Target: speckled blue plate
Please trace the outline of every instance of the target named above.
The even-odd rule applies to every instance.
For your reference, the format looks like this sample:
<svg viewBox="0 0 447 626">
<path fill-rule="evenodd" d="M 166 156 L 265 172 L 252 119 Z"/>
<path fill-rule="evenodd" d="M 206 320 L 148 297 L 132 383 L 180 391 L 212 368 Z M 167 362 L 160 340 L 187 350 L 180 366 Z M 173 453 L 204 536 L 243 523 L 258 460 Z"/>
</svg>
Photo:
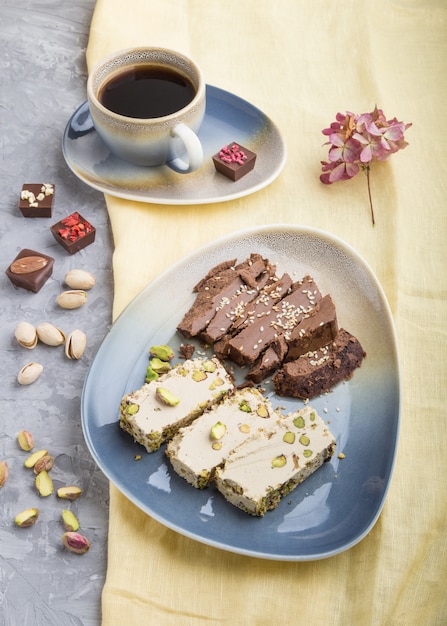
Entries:
<svg viewBox="0 0 447 626">
<path fill-rule="evenodd" d="M 62 141 L 63 155 L 73 173 L 90 186 L 107 194 L 131 200 L 164 204 L 176 204 L 180 205 L 222 202 L 251 194 L 269 185 L 281 172 L 286 161 L 286 147 L 275 124 L 257 108 L 235 95 L 221 89 L 208 85 L 205 117 L 199 132 L 204 154 L 204 162 L 200 169 L 190 174 L 179 174 L 167 166 L 153 167 L 142 167 L 131 165 L 114 156 L 104 144 L 94 128 L 86 102 L 78 108 L 68 122 Z M 216 172 L 211 157 L 225 145 L 234 140 L 257 154 L 256 168 L 235 182 Z"/>
<path fill-rule="evenodd" d="M 382 509 L 391 477 L 398 439 L 400 406 L 399 366 L 393 321 L 382 288 L 364 260 L 348 245 L 324 232 L 300 227 L 274 225 L 238 232 L 213 242 L 180 261 L 151 283 L 137 296 L 116 321 L 93 360 L 86 379 L 82 397 L 82 423 L 86 440 L 93 456 L 105 475 L 138 507 L 169 528 L 196 540 L 225 550 L 261 558 L 292 561 L 316 560 L 337 554 L 355 545 L 372 529 Z M 337 441 L 337 452 L 332 460 L 324 465 L 263 518 L 255 518 L 227 503 L 214 487 L 201 491 L 195 489 L 174 473 L 162 449 L 150 455 L 118 426 L 121 396 L 143 385 L 150 344 L 167 343 L 176 349 L 181 341 L 174 330 L 194 300 L 192 288 L 213 265 L 236 256 L 241 262 L 252 252 L 257 252 L 277 263 L 279 272 L 288 271 L 296 280 L 308 273 L 312 275 L 323 293 L 330 293 L 337 307 L 339 324 L 357 336 L 368 355 L 349 383 L 341 383 L 330 393 L 310 402 L 328 423 Z M 275 405 L 289 412 L 303 405 L 300 401 L 276 397 L 267 384 L 267 391 Z M 345 459 L 338 459 L 338 452 L 344 452 Z M 141 460 L 134 461 L 135 454 L 142 454 Z"/>
</svg>

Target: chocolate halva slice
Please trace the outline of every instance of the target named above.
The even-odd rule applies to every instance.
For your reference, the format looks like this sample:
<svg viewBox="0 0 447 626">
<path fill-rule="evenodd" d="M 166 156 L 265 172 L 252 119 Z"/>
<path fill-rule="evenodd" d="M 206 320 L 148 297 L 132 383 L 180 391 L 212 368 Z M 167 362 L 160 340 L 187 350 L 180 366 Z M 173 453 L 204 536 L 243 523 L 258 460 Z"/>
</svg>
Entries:
<svg viewBox="0 0 447 626">
<path fill-rule="evenodd" d="M 281 367 L 273 377 L 274 388 L 277 394 L 284 396 L 295 397 L 303 399 L 311 399 L 332 388 L 341 381 L 350 379 L 356 368 L 360 367 L 366 354 L 357 338 L 344 329 L 340 329 L 334 341 L 317 350 L 310 351 L 295 360 L 287 362 Z"/>
</svg>

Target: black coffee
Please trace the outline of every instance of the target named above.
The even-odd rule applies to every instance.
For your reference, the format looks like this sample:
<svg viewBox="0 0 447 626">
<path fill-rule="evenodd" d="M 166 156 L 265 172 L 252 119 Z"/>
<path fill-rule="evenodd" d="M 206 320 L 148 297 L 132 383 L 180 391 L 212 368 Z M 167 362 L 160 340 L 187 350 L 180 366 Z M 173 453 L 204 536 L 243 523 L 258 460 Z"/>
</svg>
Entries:
<svg viewBox="0 0 447 626">
<path fill-rule="evenodd" d="M 124 116 L 143 119 L 162 117 L 178 111 L 187 105 L 195 97 L 195 88 L 188 78 L 168 68 L 147 65 L 139 65 L 121 72 L 104 85 L 98 95 L 98 99 L 107 109 Z"/>
</svg>

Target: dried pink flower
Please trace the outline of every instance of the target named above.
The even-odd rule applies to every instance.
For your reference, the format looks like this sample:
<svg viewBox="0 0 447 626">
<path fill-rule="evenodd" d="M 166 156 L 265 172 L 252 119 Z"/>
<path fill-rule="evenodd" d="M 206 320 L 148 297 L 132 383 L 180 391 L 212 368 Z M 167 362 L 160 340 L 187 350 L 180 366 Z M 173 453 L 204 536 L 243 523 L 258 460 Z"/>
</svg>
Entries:
<svg viewBox="0 0 447 626">
<path fill-rule="evenodd" d="M 376 107 L 372 112 L 358 115 L 351 112 L 337 113 L 335 122 L 321 132 L 329 139 L 324 145 L 329 145 L 328 161 L 322 161 L 322 173 L 319 178 L 325 185 L 341 180 L 350 180 L 361 170 L 366 173 L 372 221 L 374 226 L 375 222 L 370 183 L 370 166 L 374 160 L 385 161 L 393 154 L 408 145 L 404 138 L 405 131 L 413 124 L 399 121 L 395 118 L 387 120 L 382 110 Z"/>
</svg>

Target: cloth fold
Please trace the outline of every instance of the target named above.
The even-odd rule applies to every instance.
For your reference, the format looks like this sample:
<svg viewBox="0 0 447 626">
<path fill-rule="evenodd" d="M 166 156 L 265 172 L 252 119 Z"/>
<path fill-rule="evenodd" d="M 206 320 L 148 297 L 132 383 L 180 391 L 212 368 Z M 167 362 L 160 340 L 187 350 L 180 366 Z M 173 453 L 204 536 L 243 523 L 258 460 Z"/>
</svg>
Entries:
<svg viewBox="0 0 447 626">
<path fill-rule="evenodd" d="M 245 198 L 217 204 L 177 206 L 138 203 L 105 196 L 115 243 L 113 266 L 115 281 L 114 319 L 146 284 L 176 260 L 217 236 L 247 227 L 272 223 L 302 224 L 327 230 L 351 244 L 370 264 L 383 286 L 394 316 L 400 349 L 402 385 L 402 425 L 396 466 L 385 507 L 373 530 L 355 547 L 330 559 L 306 563 L 275 562 L 242 556 L 206 546 L 173 532 L 140 511 L 111 484 L 107 580 L 103 592 L 103 625 L 151 623 L 162 625 L 237 624 L 243 625 L 284 624 L 441 625 L 447 622 L 447 604 L 444 581 L 447 575 L 447 460 L 442 448 L 446 437 L 446 371 L 447 223 L 446 200 L 447 194 L 445 106 L 447 99 L 447 7 L 442 0 L 379 0 L 374 3 L 351 0 L 308 2 L 301 0 L 248 0 L 238 3 L 191 0 L 98 0 L 92 21 L 87 56 L 89 68 L 110 52 L 138 45 L 154 45 L 174 48 L 191 56 L 201 67 L 208 83 L 230 90 L 262 109 L 278 126 L 288 146 L 288 162 L 280 177 L 267 188 Z M 365 175 L 327 187 L 319 182 L 320 162 L 328 156 L 321 132 L 339 111 L 370 112 L 376 104 L 389 116 L 414 123 L 407 135 L 410 146 L 384 163 L 374 165 L 370 174 L 377 225 L 371 225 Z"/>
</svg>

